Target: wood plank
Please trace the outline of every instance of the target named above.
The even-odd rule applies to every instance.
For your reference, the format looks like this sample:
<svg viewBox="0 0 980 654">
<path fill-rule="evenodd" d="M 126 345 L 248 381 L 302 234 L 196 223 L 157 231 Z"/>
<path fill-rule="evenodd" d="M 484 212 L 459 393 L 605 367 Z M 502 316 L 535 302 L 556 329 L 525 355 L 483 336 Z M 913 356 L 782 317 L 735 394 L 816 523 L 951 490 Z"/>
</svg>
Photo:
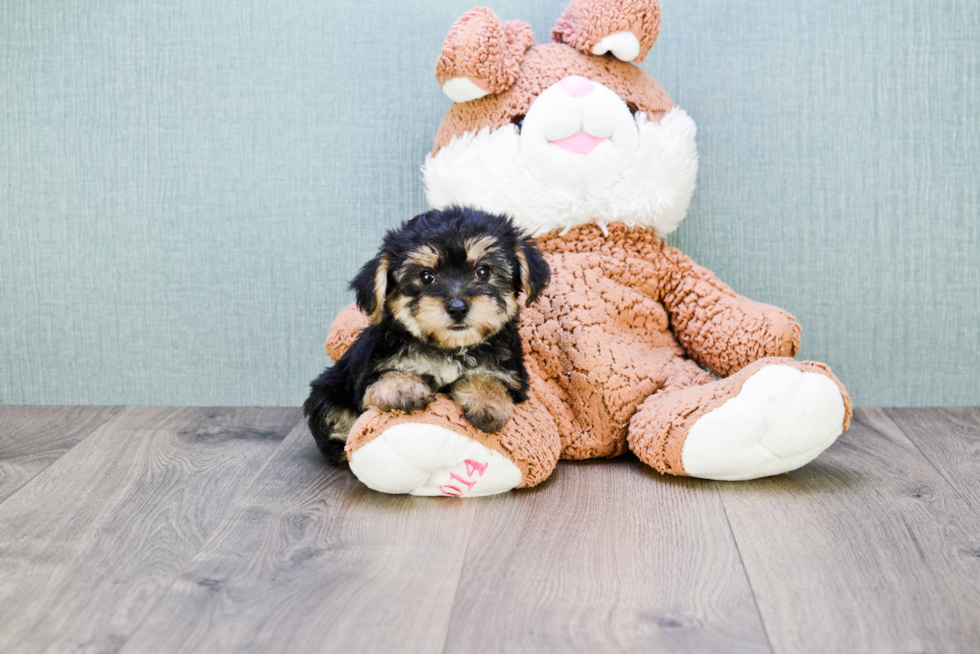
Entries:
<svg viewBox="0 0 980 654">
<path fill-rule="evenodd" d="M 219 528 L 122 651 L 127 653 L 248 651 L 269 652 L 440 652 L 444 641 L 453 598 L 477 502 L 387 495 L 368 490 L 347 471 L 326 466 L 305 425 L 297 427 L 230 511 Z"/>
<path fill-rule="evenodd" d="M 559 652 L 658 651 L 685 652 L 769 652 L 769 646 L 717 492 L 712 482 L 661 476 L 632 458 L 562 464 L 544 487 L 486 499 L 479 504 L 451 621 L 446 651 Z"/>
<path fill-rule="evenodd" d="M 967 408 L 954 408 L 888 409 L 884 411 L 938 470 L 971 504 L 977 511 L 980 520 L 980 408 L 975 407 Z M 973 554 L 980 559 L 980 542 Z"/>
<path fill-rule="evenodd" d="M 0 652 L 62 651 L 115 651 L 132 633 L 218 523 L 232 502 L 301 417 L 297 409 L 206 409 L 128 408 L 104 424 L 0 506 Z"/>
<path fill-rule="evenodd" d="M 123 407 L 0 406 L 0 503 L 5 500 L 97 428 L 120 411 Z"/>
<path fill-rule="evenodd" d="M 751 482 L 719 483 L 719 489 L 774 651 L 778 652 L 867 652 L 974 651 L 980 639 L 980 559 L 975 555 L 980 538 L 980 521 L 975 513 L 882 410 L 857 410 L 851 429 L 813 463 L 793 473 Z"/>
</svg>

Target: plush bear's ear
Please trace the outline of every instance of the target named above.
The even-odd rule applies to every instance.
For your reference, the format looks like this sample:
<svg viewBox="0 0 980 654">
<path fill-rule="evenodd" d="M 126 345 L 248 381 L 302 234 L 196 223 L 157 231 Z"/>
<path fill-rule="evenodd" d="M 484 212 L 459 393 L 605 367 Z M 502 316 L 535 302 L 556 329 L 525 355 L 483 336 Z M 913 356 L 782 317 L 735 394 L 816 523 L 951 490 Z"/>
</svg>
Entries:
<svg viewBox="0 0 980 654">
<path fill-rule="evenodd" d="M 359 309 L 368 316 L 373 324 L 379 323 L 382 317 L 388 288 L 389 257 L 383 252 L 365 264 L 360 270 L 350 284 L 351 289 L 355 291 L 356 303 Z"/>
<path fill-rule="evenodd" d="M 538 248 L 534 239 L 526 238 L 519 241 L 515 247 L 515 255 L 518 262 L 518 273 L 515 280 L 515 285 L 526 294 L 526 304 L 529 305 L 534 303 L 550 281 L 550 268 Z"/>
<path fill-rule="evenodd" d="M 553 41 L 570 45 L 583 52 L 599 55 L 610 53 L 622 61 L 642 62 L 659 35 L 660 17 L 660 8 L 658 0 L 573 0 L 552 30 L 551 37 Z"/>
<path fill-rule="evenodd" d="M 448 34 L 436 66 L 436 77 L 446 95 L 454 102 L 466 102 L 508 89 L 518 77 L 524 54 L 534 43 L 533 33 L 529 25 L 520 21 L 509 21 L 501 24 L 498 18 L 491 10 L 484 8 L 474 8 L 458 19 Z"/>
</svg>

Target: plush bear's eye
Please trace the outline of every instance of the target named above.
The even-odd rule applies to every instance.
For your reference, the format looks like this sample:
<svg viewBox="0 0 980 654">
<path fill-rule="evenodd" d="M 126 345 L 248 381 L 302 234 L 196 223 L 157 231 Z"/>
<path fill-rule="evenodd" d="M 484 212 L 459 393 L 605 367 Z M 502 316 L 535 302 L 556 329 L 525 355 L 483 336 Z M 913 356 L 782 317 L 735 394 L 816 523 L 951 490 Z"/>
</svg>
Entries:
<svg viewBox="0 0 980 654">
<path fill-rule="evenodd" d="M 481 281 L 485 281 L 489 278 L 490 274 L 490 269 L 486 266 L 481 266 L 476 269 L 475 273 L 477 278 Z"/>
<path fill-rule="evenodd" d="M 435 277 L 433 273 L 428 270 L 424 270 L 419 274 L 419 279 L 422 284 L 426 286 L 431 285 L 435 281 Z"/>
</svg>

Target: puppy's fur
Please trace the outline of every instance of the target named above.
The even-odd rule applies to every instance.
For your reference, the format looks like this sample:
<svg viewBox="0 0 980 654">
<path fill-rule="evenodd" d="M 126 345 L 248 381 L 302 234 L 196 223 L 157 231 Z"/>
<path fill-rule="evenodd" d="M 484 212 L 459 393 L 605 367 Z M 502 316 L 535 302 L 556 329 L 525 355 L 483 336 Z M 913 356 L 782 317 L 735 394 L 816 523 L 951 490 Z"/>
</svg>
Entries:
<svg viewBox="0 0 980 654">
<path fill-rule="evenodd" d="M 518 328 L 518 294 L 524 292 L 527 304 L 533 303 L 551 278 L 549 268 L 532 239 L 523 237 L 507 218 L 465 208 L 451 207 L 419 215 L 386 235 L 380 253 L 362 268 L 351 284 L 358 306 L 372 321 L 340 360 L 311 383 L 311 393 L 303 407 L 320 451 L 333 463 L 343 462 L 346 437 L 357 417 L 370 406 L 382 411 L 416 411 L 430 404 L 436 392 L 446 392 L 458 403 L 474 427 L 495 433 L 508 421 L 516 404 L 526 399 L 527 380 Z"/>
</svg>

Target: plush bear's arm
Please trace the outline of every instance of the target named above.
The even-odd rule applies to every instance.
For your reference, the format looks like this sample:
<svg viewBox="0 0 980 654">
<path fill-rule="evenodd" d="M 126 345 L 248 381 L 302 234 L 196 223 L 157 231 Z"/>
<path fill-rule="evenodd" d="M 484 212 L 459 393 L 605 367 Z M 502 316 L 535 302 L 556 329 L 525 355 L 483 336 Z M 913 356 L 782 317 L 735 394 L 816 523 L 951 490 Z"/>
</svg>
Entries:
<svg viewBox="0 0 980 654">
<path fill-rule="evenodd" d="M 673 331 L 682 345 L 694 359 L 706 365 L 718 376 L 728 376 L 762 357 L 777 356 L 794 357 L 799 348 L 801 328 L 793 316 L 776 307 L 751 300 L 735 293 L 708 270 L 699 266 L 674 248 L 663 247 L 658 265 L 664 304 L 670 316 Z"/>
<path fill-rule="evenodd" d="M 340 312 L 330 328 L 326 343 L 326 353 L 335 361 L 339 360 L 344 353 L 354 342 L 360 334 L 370 323 L 368 317 L 358 309 L 356 305 L 352 303 L 346 307 Z"/>
</svg>

